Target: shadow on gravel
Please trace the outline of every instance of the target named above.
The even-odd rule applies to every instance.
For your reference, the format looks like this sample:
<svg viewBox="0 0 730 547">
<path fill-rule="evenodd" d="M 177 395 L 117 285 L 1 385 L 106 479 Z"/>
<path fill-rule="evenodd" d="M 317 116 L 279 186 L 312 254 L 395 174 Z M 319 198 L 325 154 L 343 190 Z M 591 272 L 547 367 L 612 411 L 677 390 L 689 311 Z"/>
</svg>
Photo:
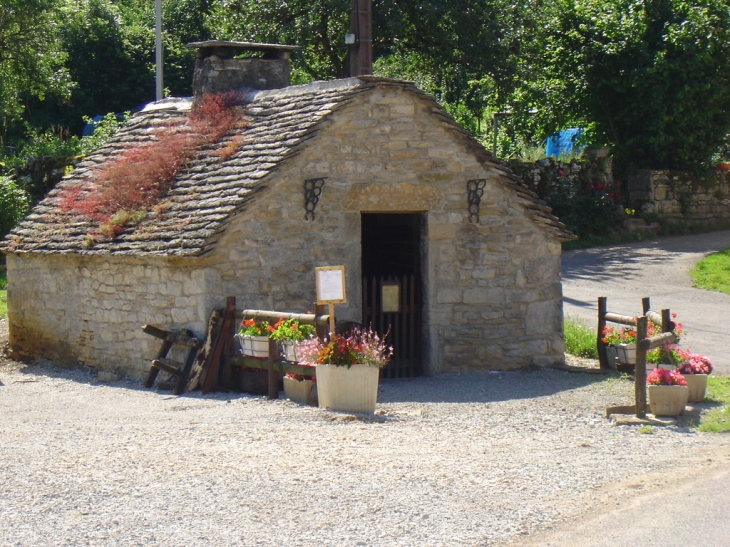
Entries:
<svg viewBox="0 0 730 547">
<path fill-rule="evenodd" d="M 484 403 L 549 396 L 557 393 L 587 386 L 605 380 L 608 376 L 564 372 L 551 369 L 536 371 L 483 372 L 465 374 L 446 374 L 437 376 L 408 379 L 388 380 L 381 381 L 377 403 L 415 402 L 426 403 Z"/>
<path fill-rule="evenodd" d="M 437 376 L 406 379 L 380 380 L 378 403 L 415 402 L 448 403 L 493 402 L 547 396 L 569 390 L 583 387 L 605 380 L 608 376 L 564 372 L 552 369 L 534 371 L 477 372 L 466 374 L 445 374 Z M 184 397 L 206 399 L 234 399 L 259 396 L 235 392 L 214 392 L 204 395 L 199 389 L 176 397 L 170 391 L 144 387 L 141 380 L 127 379 L 106 383 L 98 382 L 94 370 L 60 368 L 49 365 L 32 364 L 19 367 L 18 372 L 29 377 L 30 382 L 34 376 L 63 379 L 93 386 L 103 385 L 112 388 L 156 393 L 161 396 L 173 398 Z"/>
</svg>

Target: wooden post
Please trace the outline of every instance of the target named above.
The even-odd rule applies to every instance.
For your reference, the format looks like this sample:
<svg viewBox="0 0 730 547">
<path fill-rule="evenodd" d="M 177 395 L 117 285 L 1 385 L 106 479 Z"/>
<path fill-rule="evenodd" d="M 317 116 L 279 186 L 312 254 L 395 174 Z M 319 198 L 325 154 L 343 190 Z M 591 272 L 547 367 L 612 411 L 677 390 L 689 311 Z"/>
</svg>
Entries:
<svg viewBox="0 0 730 547">
<path fill-rule="evenodd" d="M 324 340 L 327 336 L 326 331 L 326 326 L 322 325 L 315 322 L 315 325 L 317 336 L 320 340 Z M 315 316 L 317 317 L 325 315 L 325 306 L 320 304 L 315 304 Z"/>
<path fill-rule="evenodd" d="M 598 297 L 598 321 L 597 344 L 598 355 L 599 357 L 600 369 L 608 369 L 609 367 L 605 345 L 603 342 L 603 332 L 606 326 L 606 320 L 605 316 L 607 312 L 607 297 Z"/>
<path fill-rule="evenodd" d="M 649 297 L 646 297 L 642 298 L 642 311 L 643 315 L 647 315 L 650 309 L 650 299 Z"/>
<path fill-rule="evenodd" d="M 648 321 L 645 315 L 637 319 L 637 344 L 635 370 L 635 393 L 636 415 L 639 418 L 645 418 L 646 414 L 646 356 L 647 351 L 644 342 L 647 336 L 647 325 Z"/>
<path fill-rule="evenodd" d="M 662 322 L 661 327 L 663 332 L 673 332 L 675 324 L 671 321 L 671 316 L 670 309 L 661 309 Z"/>
<path fill-rule="evenodd" d="M 335 334 L 335 323 L 334 304 L 329 302 L 328 306 L 329 320 L 329 332 L 330 330 L 329 336 L 331 340 Z"/>
<path fill-rule="evenodd" d="M 268 367 L 268 399 L 277 399 L 279 392 L 279 381 L 278 374 L 274 366 L 274 364 L 278 357 L 278 347 L 276 341 L 270 338 L 269 337 Z"/>
<path fill-rule="evenodd" d="M 226 304 L 227 314 L 230 309 L 231 317 L 231 321 L 229 322 L 227 331 L 223 333 L 225 345 L 223 351 L 223 367 L 221 373 L 221 385 L 228 389 L 232 388 L 232 376 L 231 361 L 234 351 L 234 338 L 237 331 L 237 325 L 234 318 L 236 305 L 236 297 L 226 297 Z"/>
</svg>

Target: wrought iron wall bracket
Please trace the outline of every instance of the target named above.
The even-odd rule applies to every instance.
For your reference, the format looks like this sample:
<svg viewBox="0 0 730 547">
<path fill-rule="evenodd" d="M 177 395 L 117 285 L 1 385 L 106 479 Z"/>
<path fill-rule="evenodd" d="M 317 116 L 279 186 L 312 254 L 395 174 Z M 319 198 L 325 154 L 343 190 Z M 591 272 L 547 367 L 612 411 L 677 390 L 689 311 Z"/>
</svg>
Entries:
<svg viewBox="0 0 730 547">
<path fill-rule="evenodd" d="M 304 182 L 305 214 L 305 220 L 315 220 L 315 210 L 321 194 L 323 190 L 324 182 L 326 177 L 322 178 L 318 178 L 306 180 Z"/>
<path fill-rule="evenodd" d="M 479 216 L 481 199 L 484 193 L 484 189 L 486 185 L 486 179 L 472 179 L 467 182 L 468 201 L 469 223 L 474 222 L 479 223 Z"/>
</svg>

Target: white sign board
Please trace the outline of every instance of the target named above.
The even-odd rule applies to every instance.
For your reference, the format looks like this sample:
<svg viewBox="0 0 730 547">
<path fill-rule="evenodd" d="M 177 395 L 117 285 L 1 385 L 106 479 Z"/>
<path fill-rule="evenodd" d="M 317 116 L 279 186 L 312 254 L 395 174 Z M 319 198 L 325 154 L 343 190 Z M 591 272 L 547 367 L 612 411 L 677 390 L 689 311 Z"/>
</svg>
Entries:
<svg viewBox="0 0 730 547">
<path fill-rule="evenodd" d="M 346 303 L 345 270 L 345 266 L 331 266 L 327 267 L 315 267 L 316 277 L 317 304 L 323 304 Z"/>
</svg>

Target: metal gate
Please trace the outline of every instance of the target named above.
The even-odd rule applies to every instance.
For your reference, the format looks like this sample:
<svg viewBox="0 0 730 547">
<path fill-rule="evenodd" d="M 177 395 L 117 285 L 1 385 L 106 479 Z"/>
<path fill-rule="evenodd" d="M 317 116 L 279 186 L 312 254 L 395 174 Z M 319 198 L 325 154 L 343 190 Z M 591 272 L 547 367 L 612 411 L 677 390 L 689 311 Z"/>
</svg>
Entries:
<svg viewBox="0 0 730 547">
<path fill-rule="evenodd" d="M 381 372 L 381 378 L 404 378 L 422 375 L 421 293 L 420 280 L 414 275 L 363 278 L 363 323 L 370 326 L 381 335 L 389 331 L 386 342 L 393 347 L 394 355 L 389 364 Z"/>
</svg>

